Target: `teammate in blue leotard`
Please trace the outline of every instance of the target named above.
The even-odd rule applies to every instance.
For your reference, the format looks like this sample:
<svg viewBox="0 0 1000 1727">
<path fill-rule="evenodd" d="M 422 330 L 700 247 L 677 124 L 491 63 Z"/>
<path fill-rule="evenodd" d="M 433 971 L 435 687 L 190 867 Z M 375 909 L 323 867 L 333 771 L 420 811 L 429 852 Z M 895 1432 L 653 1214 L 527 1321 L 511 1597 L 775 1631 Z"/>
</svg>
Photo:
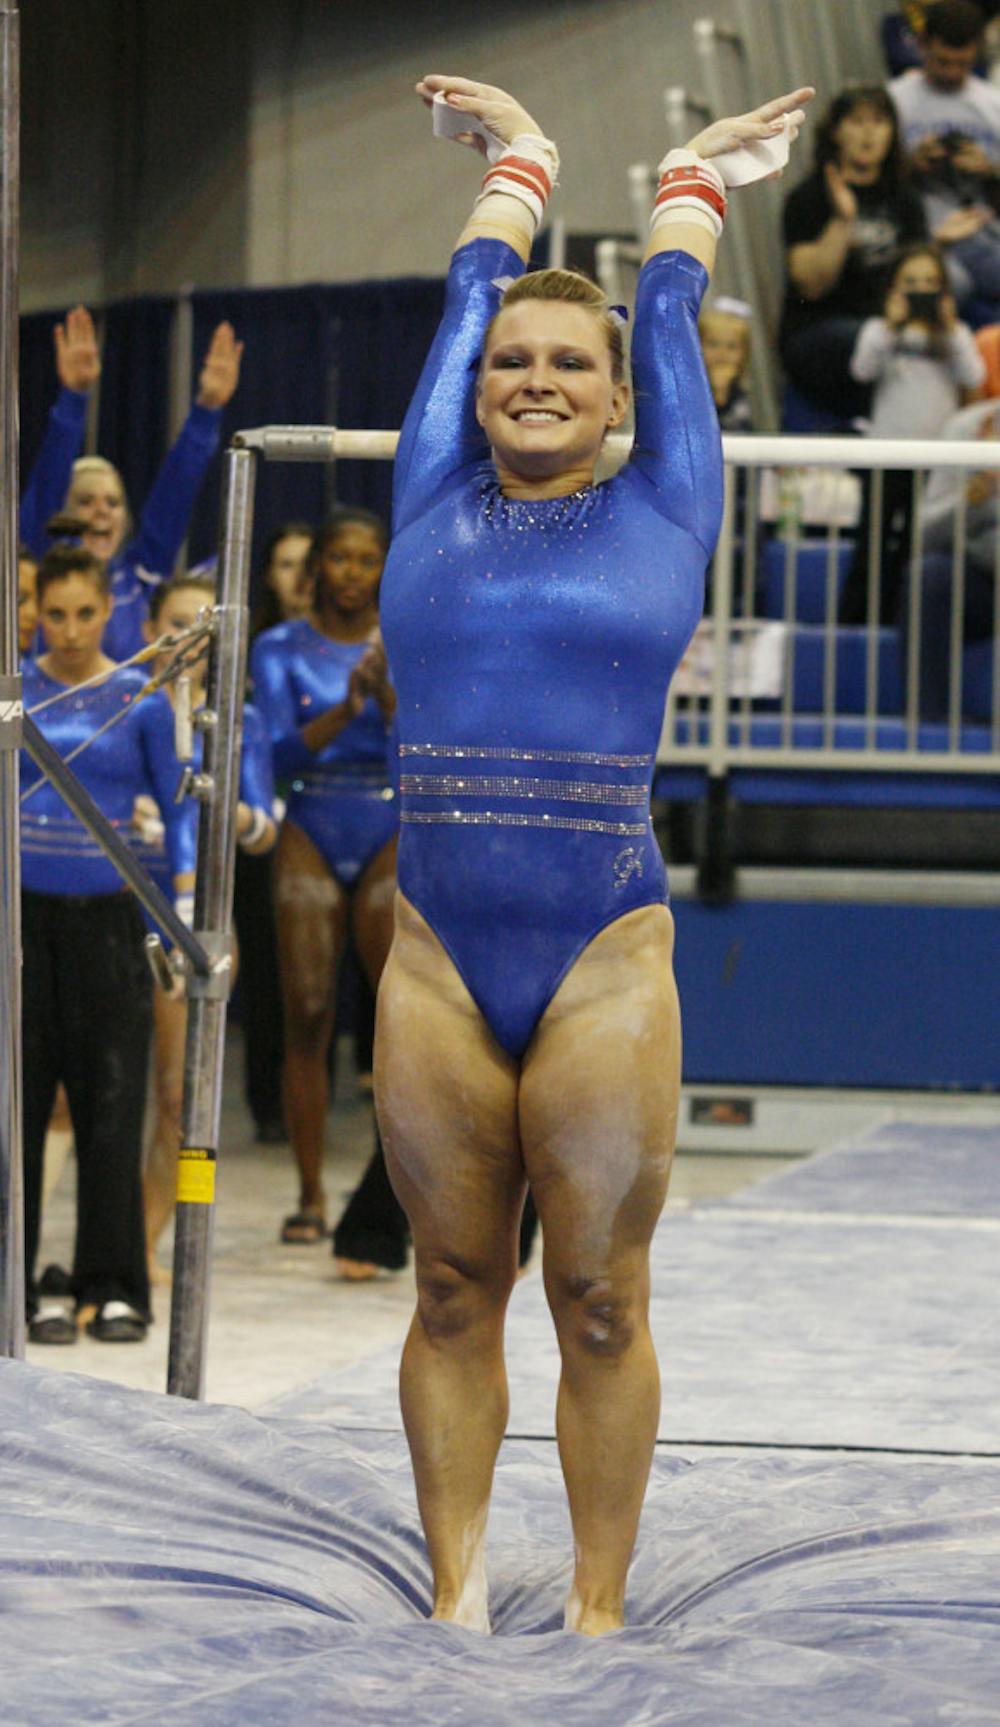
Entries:
<svg viewBox="0 0 1000 1727">
<path fill-rule="evenodd" d="M 156 1244 L 175 1210 L 177 1158 L 181 1140 L 184 1064 L 187 1021 L 186 999 L 179 987 L 175 993 L 153 992 L 153 1074 L 155 1110 L 144 1162 L 143 1188 L 149 1277 L 152 1284 L 168 1281 L 156 1258 Z M 250 704 L 244 706 L 236 839 L 244 855 L 264 855 L 272 849 L 277 837 L 270 741 L 259 712 Z M 201 612 L 215 602 L 215 585 L 211 574 L 191 570 L 154 589 L 145 634 L 150 641 L 164 635 L 180 636 L 195 624 Z M 162 812 L 151 798 L 137 799 L 135 849 L 148 873 L 164 892 L 169 892 L 170 862 L 164 841 Z M 192 712 L 204 706 L 207 657 L 207 642 L 203 652 L 187 664 Z M 194 730 L 192 765 L 197 772 L 201 762 L 201 732 Z M 168 668 L 175 656 L 169 649 L 156 660 L 157 672 Z M 175 702 L 177 684 L 167 684 L 168 697 Z"/>
<path fill-rule="evenodd" d="M 502 1321 L 515 1274 L 518 1219 L 529 1180 L 543 1224 L 545 1284 L 563 1359 L 557 1425 L 577 1552 L 566 1625 L 593 1634 L 621 1626 L 628 1566 L 657 1427 L 659 1379 L 647 1322 L 648 1245 L 666 1193 L 679 1098 L 679 1019 L 671 966 L 673 927 L 647 803 L 667 684 L 696 623 L 721 509 L 721 455 L 717 417 L 700 350 L 696 316 L 726 209 L 722 177 L 704 160 L 799 123 L 802 91 L 735 120 L 720 121 L 666 160 L 638 294 L 632 360 L 637 415 L 634 456 L 617 478 L 595 486 L 594 469 L 606 432 L 623 421 L 628 399 L 618 330 L 598 289 L 565 271 L 521 275 L 558 158 L 529 115 L 501 90 L 464 79 L 429 76 L 417 88 L 427 102 L 440 92 L 503 142 L 453 259 L 443 323 L 406 420 L 395 471 L 394 538 L 383 581 L 382 622 L 399 708 L 401 819 L 396 935 L 380 989 L 375 1070 L 377 1104 L 391 1177 L 411 1221 L 419 1298 L 401 1367 L 402 1407 L 434 1577 L 434 1616 L 488 1629 L 483 1537 L 495 1459 L 507 1416 Z"/>
<path fill-rule="evenodd" d="M 78 1308 L 93 1310 L 89 1329 L 102 1341 L 137 1341 L 145 1335 L 149 1312 L 141 1185 L 141 1142 L 150 1018 L 149 979 L 142 951 L 143 921 L 113 866 L 22 751 L 23 1019 L 25 1213 L 30 1338 L 37 1342 L 74 1342 L 77 1323 L 64 1311 L 38 1301 L 31 1283 L 38 1242 L 43 1146 L 57 1085 L 62 1080 L 68 1093 L 77 1157 L 77 1229 L 73 1282 Z M 56 547 L 42 561 L 36 582 L 47 652 L 24 665 L 24 703 L 44 735 L 65 759 L 84 744 L 71 767 L 109 820 L 127 831 L 137 794 L 151 794 L 163 811 L 174 891 L 183 898 L 193 886 L 195 831 L 192 808 L 174 804 L 177 770 L 170 705 L 161 692 L 138 699 L 146 681 L 137 670 L 119 670 L 101 650 L 101 636 L 112 610 L 106 570 L 85 548 Z M 93 676 L 115 674 L 92 687 L 84 687 Z"/>
<path fill-rule="evenodd" d="M 137 533 L 133 535 L 122 477 L 111 463 L 98 456 L 81 457 L 88 395 L 101 370 L 93 324 L 85 308 L 77 307 L 56 328 L 56 364 L 61 386 L 40 451 L 29 477 L 20 506 L 20 539 L 37 556 L 43 556 L 48 546 L 47 524 L 63 507 L 83 524 L 81 542 L 109 568 L 114 606 L 102 649 L 112 659 L 125 659 L 144 646 L 142 628 L 153 586 L 170 576 L 187 531 L 192 509 L 209 463 L 218 446 L 223 411 L 238 385 L 243 346 L 225 321 L 214 330 L 199 378 L 197 395 L 174 446 L 165 459 L 143 510 Z"/>
<path fill-rule="evenodd" d="M 283 1241 L 309 1243 L 322 1239 L 327 1227 L 321 1161 L 329 1092 L 327 1053 L 333 1031 L 336 976 L 351 925 L 356 951 L 373 989 L 377 985 L 391 941 L 398 814 L 388 757 L 388 731 L 396 705 L 378 632 L 378 593 L 386 547 L 385 526 L 366 510 L 342 509 L 316 535 L 309 560 L 314 592 L 310 614 L 267 631 L 256 640 L 251 657 L 254 693 L 272 738 L 275 776 L 289 786 L 287 811 L 275 858 L 275 902 L 285 1030 L 284 1093 L 285 1116 L 299 1172 L 299 1208 L 282 1224 Z M 334 1246 L 341 1275 L 370 1275 L 375 1266 L 399 1267 L 406 1258 L 406 1224 L 377 1152 L 374 1165 L 337 1229 Z"/>
</svg>

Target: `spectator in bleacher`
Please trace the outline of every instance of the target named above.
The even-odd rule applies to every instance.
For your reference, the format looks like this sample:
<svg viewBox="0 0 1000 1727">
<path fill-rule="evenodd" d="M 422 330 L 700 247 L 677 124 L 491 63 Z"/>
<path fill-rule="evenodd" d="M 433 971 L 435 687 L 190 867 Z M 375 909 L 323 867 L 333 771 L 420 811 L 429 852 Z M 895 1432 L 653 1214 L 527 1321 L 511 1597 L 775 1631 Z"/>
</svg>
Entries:
<svg viewBox="0 0 1000 1727">
<path fill-rule="evenodd" d="M 904 251 L 894 273 L 882 316 L 866 320 L 859 333 L 851 363 L 852 377 L 874 386 L 868 432 L 875 437 L 893 439 L 938 437 L 949 418 L 983 383 L 986 369 L 970 328 L 958 319 L 942 253 L 932 242 L 921 242 Z M 904 566 L 910 552 L 914 475 L 911 469 L 887 469 L 883 472 L 880 574 L 880 622 L 892 625 L 898 614 Z M 841 600 L 841 621 L 850 625 L 867 619 L 870 490 L 866 488 L 865 505 L 856 540 L 856 551 Z"/>
<path fill-rule="evenodd" d="M 922 67 L 921 40 L 927 13 L 929 9 L 928 0 L 904 0 L 897 9 L 883 16 L 880 32 L 888 71 L 892 78 L 910 69 Z M 990 23 L 1000 13 L 1000 0 L 977 0 L 985 22 Z"/>
<path fill-rule="evenodd" d="M 900 74 L 888 87 L 897 110 L 914 181 L 922 197 L 927 222 L 935 238 L 946 247 L 951 284 L 964 315 L 975 325 L 998 320 L 1000 309 L 1000 89 L 973 73 L 982 51 L 985 20 L 982 8 L 968 0 L 943 0 L 927 8 L 921 39 L 923 67 Z"/>
<path fill-rule="evenodd" d="M 920 199 L 905 180 L 896 111 L 886 91 L 879 85 L 853 85 L 837 94 L 817 130 L 814 169 L 786 200 L 783 219 L 788 278 L 780 335 L 781 357 L 790 382 L 816 411 L 847 423 L 868 410 L 870 389 L 850 376 L 850 359 L 863 321 L 882 312 L 889 276 L 900 246 L 926 237 L 926 223 Z"/>
<path fill-rule="evenodd" d="M 750 308 L 744 301 L 720 296 L 699 318 L 699 332 L 704 360 L 722 431 L 744 433 L 753 431 L 752 409 L 747 389 L 747 378 L 750 361 Z"/>
<path fill-rule="evenodd" d="M 997 537 L 1000 530 L 1000 471 L 989 468 L 975 472 L 943 467 L 933 471 L 925 491 L 921 513 L 922 557 L 920 572 L 920 715 L 934 721 L 947 716 L 950 696 L 950 658 L 956 537 L 964 500 L 964 556 L 962 564 L 964 592 L 962 639 L 966 643 L 989 638 L 993 634 L 997 559 Z M 945 425 L 943 436 L 952 440 L 980 439 L 991 441 L 1000 438 L 1000 401 L 983 401 L 960 410 Z M 908 588 L 904 596 L 903 617 L 908 630 L 913 602 Z"/>
<path fill-rule="evenodd" d="M 199 376 L 196 399 L 173 446 L 165 457 L 134 534 L 122 476 L 110 462 L 99 456 L 81 456 L 89 392 L 100 375 L 100 357 L 93 322 L 87 309 L 77 306 L 55 330 L 56 368 L 61 386 L 42 445 L 31 472 L 20 504 L 20 538 L 35 556 L 43 557 L 48 547 L 48 521 L 65 507 L 83 525 L 80 542 L 108 568 L 114 607 L 103 641 L 103 653 L 119 661 L 145 647 L 142 631 L 151 587 L 170 576 L 186 535 L 193 506 L 220 437 L 222 413 L 238 385 L 243 346 L 225 321 L 214 330 Z"/>
</svg>

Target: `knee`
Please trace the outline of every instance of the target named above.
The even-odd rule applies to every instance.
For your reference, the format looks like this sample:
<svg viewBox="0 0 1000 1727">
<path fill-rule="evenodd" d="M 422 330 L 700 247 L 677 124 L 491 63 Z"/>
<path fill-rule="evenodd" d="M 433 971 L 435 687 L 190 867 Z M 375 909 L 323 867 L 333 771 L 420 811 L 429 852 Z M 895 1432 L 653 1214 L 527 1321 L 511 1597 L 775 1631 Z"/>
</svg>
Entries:
<svg viewBox="0 0 1000 1727">
<path fill-rule="evenodd" d="M 582 1274 L 560 1278 L 550 1290 L 550 1298 L 561 1346 L 595 1359 L 613 1361 L 624 1357 L 633 1345 L 640 1327 L 641 1317 L 637 1292 L 608 1276 L 590 1277 Z"/>
<path fill-rule="evenodd" d="M 285 1040 L 286 1048 L 296 1053 L 308 1053 L 325 1052 L 330 1030 L 330 1004 L 326 992 L 316 992 L 285 1004 Z"/>
<path fill-rule="evenodd" d="M 480 1269 L 441 1258 L 423 1260 L 417 1255 L 417 1318 L 427 1337 L 434 1341 L 448 1342 L 467 1335 L 483 1323 L 502 1314 L 509 1288 L 501 1289 Z"/>
</svg>

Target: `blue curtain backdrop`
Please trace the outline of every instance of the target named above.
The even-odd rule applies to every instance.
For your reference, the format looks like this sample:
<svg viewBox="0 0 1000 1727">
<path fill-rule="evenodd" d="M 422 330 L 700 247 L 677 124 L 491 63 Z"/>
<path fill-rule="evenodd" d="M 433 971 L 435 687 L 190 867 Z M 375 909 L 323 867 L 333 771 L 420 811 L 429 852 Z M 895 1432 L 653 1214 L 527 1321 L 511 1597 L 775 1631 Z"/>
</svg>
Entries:
<svg viewBox="0 0 1000 1727">
<path fill-rule="evenodd" d="M 174 299 L 164 296 L 146 296 L 110 304 L 105 310 L 97 451 L 115 464 L 122 473 L 133 516 L 137 522 L 166 448 L 168 431 L 170 342 L 175 308 Z"/>
<path fill-rule="evenodd" d="M 239 389 L 224 418 L 223 447 L 236 429 L 265 424 L 337 424 L 352 428 L 399 428 L 443 308 L 443 281 L 415 278 L 348 285 L 199 292 L 193 295 L 192 396 L 213 328 L 227 318 L 246 345 Z M 166 297 L 142 297 L 106 308 L 98 449 L 122 470 L 134 513 L 140 510 L 167 447 L 170 347 L 175 301 Z M 260 464 L 258 470 L 254 567 L 266 536 L 285 519 L 321 520 L 335 498 L 364 504 L 388 517 L 391 494 L 391 463 L 350 461 L 331 469 L 311 464 Z M 52 329 L 61 311 L 29 315 L 21 320 L 21 443 L 23 476 L 37 453 L 56 390 Z M 214 460 L 193 513 L 188 553 L 193 562 L 213 554 L 217 543 L 221 457 Z"/>
</svg>

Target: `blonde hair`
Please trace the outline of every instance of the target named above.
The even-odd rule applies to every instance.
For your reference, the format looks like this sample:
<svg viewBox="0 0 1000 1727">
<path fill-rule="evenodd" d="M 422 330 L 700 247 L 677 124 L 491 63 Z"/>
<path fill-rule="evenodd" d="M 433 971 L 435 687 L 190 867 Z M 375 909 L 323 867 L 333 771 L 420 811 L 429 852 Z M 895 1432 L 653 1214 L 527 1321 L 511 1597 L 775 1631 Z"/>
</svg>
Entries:
<svg viewBox="0 0 1000 1727">
<path fill-rule="evenodd" d="M 598 285 L 580 271 L 549 268 L 528 273 L 514 280 L 503 292 L 499 311 L 490 322 L 484 338 L 483 353 L 488 348 L 497 318 L 505 309 L 525 301 L 555 301 L 581 305 L 593 312 L 605 339 L 610 357 L 613 383 L 621 383 L 624 377 L 625 365 L 622 326 L 611 314 L 607 297 Z"/>
</svg>

